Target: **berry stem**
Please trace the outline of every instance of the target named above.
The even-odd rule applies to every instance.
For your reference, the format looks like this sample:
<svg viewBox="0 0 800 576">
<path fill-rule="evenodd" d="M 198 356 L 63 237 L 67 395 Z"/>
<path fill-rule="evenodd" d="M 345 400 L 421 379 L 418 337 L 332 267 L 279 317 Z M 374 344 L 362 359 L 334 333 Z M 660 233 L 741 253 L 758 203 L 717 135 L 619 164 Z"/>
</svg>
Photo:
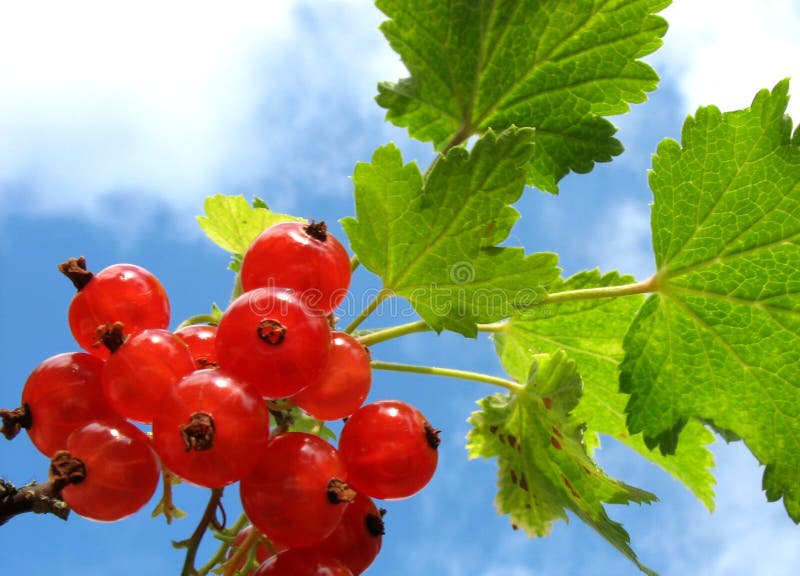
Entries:
<svg viewBox="0 0 800 576">
<path fill-rule="evenodd" d="M 255 560 L 255 556 L 256 548 L 263 535 L 254 527 L 251 531 L 245 538 L 228 560 L 224 563 L 224 576 L 233 576 L 237 572 L 236 565 L 243 564 L 239 573 L 248 573 L 247 570 L 250 563 Z M 247 561 L 243 562 L 246 557 Z"/>
<path fill-rule="evenodd" d="M 373 360 L 370 366 L 375 369 L 414 373 L 476 381 L 486 383 L 505 388 L 510 391 L 517 392 L 522 389 L 521 385 L 515 381 L 493 376 L 487 374 L 456 369 L 388 362 Z"/>
<path fill-rule="evenodd" d="M 431 329 L 425 321 L 420 320 L 414 322 L 386 328 L 370 331 L 356 338 L 363 346 L 368 346 L 403 336 L 412 333 L 430 331 Z"/>
<path fill-rule="evenodd" d="M 421 320 L 387 328 L 382 328 L 364 332 L 364 333 L 357 336 L 357 340 L 364 346 L 369 346 L 410 334 L 414 333 L 431 331 L 432 329 L 425 321 Z M 507 321 L 500 321 L 489 324 L 478 324 L 477 328 L 479 332 L 488 332 L 495 333 L 504 331 L 507 327 Z"/>
<path fill-rule="evenodd" d="M 360 261 L 357 255 L 353 255 L 350 260 L 351 272 L 354 272 L 360 265 Z"/>
<path fill-rule="evenodd" d="M 205 564 L 197 570 L 198 576 L 205 576 L 217 566 L 224 562 L 227 554 L 230 549 L 235 537 L 249 522 L 246 516 L 243 512 L 230 527 L 224 531 L 225 536 L 220 538 L 221 543 L 217 550 Z"/>
<path fill-rule="evenodd" d="M 204 513 L 190 538 L 179 542 L 173 542 L 173 546 L 177 548 L 186 548 L 187 552 L 181 573 L 181 576 L 198 576 L 199 572 L 195 569 L 194 564 L 199 546 L 208 527 L 216 523 L 216 514 L 221 505 L 221 500 L 223 493 L 223 488 L 216 488 L 211 490 L 211 494 Z"/>
<path fill-rule="evenodd" d="M 655 292 L 659 290 L 658 282 L 655 275 L 644 281 L 623 285 L 573 290 L 553 293 L 536 303 L 535 307 L 551 304 L 556 304 L 569 301 L 608 298 Z M 419 332 L 423 332 L 432 330 L 425 321 L 421 320 L 391 327 L 371 330 L 356 337 L 362 345 L 369 346 L 409 334 Z M 477 325 L 478 332 L 496 333 L 506 331 L 508 324 L 508 320 L 501 320 L 496 322 Z M 370 310 L 365 317 L 369 315 L 377 306 L 370 308 L 378 298 L 376 297 L 364 311 Z M 358 325 L 354 321 L 345 331 L 350 332 Z M 392 295 L 389 290 L 387 295 Z M 364 315 L 363 311 L 359 317 Z"/>
<path fill-rule="evenodd" d="M 162 497 L 150 516 L 155 517 L 159 515 L 164 515 L 167 525 L 171 524 L 173 519 L 179 519 L 186 516 L 186 513 L 175 506 L 172 497 L 172 485 L 180 482 L 179 478 L 162 465 L 161 469 L 163 489 Z"/>
<path fill-rule="evenodd" d="M 353 320 L 344 330 L 346 333 L 350 333 L 354 330 L 375 311 L 382 302 L 393 295 L 393 291 L 383 288 L 376 295 L 373 299 Z"/>
</svg>

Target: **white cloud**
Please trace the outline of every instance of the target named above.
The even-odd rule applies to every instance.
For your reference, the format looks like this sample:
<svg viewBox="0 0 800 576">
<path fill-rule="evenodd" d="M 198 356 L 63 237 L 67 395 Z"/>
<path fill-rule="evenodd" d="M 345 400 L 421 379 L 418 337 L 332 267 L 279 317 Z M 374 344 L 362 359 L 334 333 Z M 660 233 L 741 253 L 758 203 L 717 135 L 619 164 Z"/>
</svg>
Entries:
<svg viewBox="0 0 800 576">
<path fill-rule="evenodd" d="M 714 449 L 717 466 L 715 473 L 718 479 L 716 512 L 710 515 L 699 507 L 687 507 L 675 511 L 674 523 L 665 529 L 676 536 L 669 547 L 673 554 L 663 556 L 667 562 L 666 574 L 700 573 L 707 576 L 747 575 L 752 576 L 789 576 L 796 573 L 800 562 L 800 549 L 797 545 L 797 528 L 787 516 L 782 503 L 767 504 L 760 487 L 763 472 L 750 452 L 740 442 L 731 445 L 717 444 Z M 663 541 L 659 546 L 664 549 Z"/>
<path fill-rule="evenodd" d="M 383 17 L 368 3 L 345 0 L 311 3 L 306 0 L 271 2 L 248 0 L 220 4 L 187 1 L 119 3 L 85 0 L 67 3 L 36 0 L 20 3 L 4 3 L 0 9 L 0 205 L 3 209 L 103 213 L 109 194 L 135 191 L 163 201 L 174 210 L 196 211 L 204 194 L 252 188 L 282 168 L 287 156 L 296 162 L 297 148 L 314 141 L 314 124 L 325 120 L 324 110 L 312 115 L 332 87 L 353 102 L 356 111 L 372 98 L 380 74 L 402 74 L 400 66 L 376 28 Z M 268 127 L 279 123 L 280 133 L 268 133 Z"/>
<path fill-rule="evenodd" d="M 627 199 L 609 207 L 604 215 L 596 220 L 595 229 L 588 247 L 593 262 L 603 271 L 618 270 L 622 273 L 634 275 L 638 280 L 643 280 L 654 273 L 655 265 L 650 240 L 650 207 L 644 202 L 636 202 Z"/>
<path fill-rule="evenodd" d="M 723 110 L 739 109 L 749 106 L 755 93 L 762 88 L 771 88 L 780 80 L 788 76 L 793 76 L 792 91 L 800 95 L 800 3 L 794 0 L 676 0 L 662 14 L 671 24 L 663 46 L 652 59 L 658 69 L 665 69 L 662 75 L 677 75 L 679 88 L 687 111 L 693 113 L 699 105 L 715 104 Z M 789 112 L 796 121 L 800 116 L 800 96 L 796 96 L 790 103 Z"/>
</svg>

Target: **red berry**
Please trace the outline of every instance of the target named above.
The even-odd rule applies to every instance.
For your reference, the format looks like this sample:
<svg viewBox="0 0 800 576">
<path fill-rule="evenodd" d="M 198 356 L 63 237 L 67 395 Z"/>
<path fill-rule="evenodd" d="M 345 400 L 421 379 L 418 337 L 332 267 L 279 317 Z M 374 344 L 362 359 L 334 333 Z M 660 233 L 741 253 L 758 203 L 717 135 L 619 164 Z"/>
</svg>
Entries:
<svg viewBox="0 0 800 576">
<path fill-rule="evenodd" d="M 279 398 L 291 396 L 312 383 L 319 375 L 327 358 L 330 347 L 330 329 L 326 318 L 318 313 L 310 313 L 288 290 L 272 289 L 258 289 L 243 294 L 234 301 L 223 315 L 219 325 L 216 340 L 217 355 L 220 366 L 240 380 L 250 382 L 264 397 Z"/>
<path fill-rule="evenodd" d="M 27 406 L 30 413 L 31 423 L 28 433 L 33 443 L 41 452 L 51 458 L 56 451 L 65 449 L 68 436 L 72 431 L 94 421 L 120 419 L 104 397 L 101 384 L 101 375 L 104 363 L 98 357 L 82 353 L 62 353 L 45 360 L 35 368 L 28 378 L 22 392 L 22 403 Z"/>
<path fill-rule="evenodd" d="M 196 368 L 200 369 L 217 367 L 217 360 L 215 346 L 217 327 L 213 325 L 201 324 L 189 325 L 178 329 L 173 333 L 182 339 L 188 347 L 194 359 Z"/>
<path fill-rule="evenodd" d="M 197 370 L 181 380 L 163 397 L 153 422 L 153 438 L 157 452 L 169 470 L 189 482 L 211 488 L 223 487 L 239 480 L 254 467 L 266 447 L 268 436 L 268 414 L 263 401 L 253 388 L 218 370 Z"/>
<path fill-rule="evenodd" d="M 146 504 L 155 492 L 160 476 L 158 460 L 150 445 L 150 441 L 141 430 L 123 420 L 115 423 L 92 423 L 74 431 L 68 439 L 66 447 L 70 455 L 81 460 L 85 466 L 86 474 L 84 480 L 79 483 L 66 486 L 62 492 L 64 500 L 76 513 L 91 519 L 105 521 L 119 520 L 136 512 Z"/>
<path fill-rule="evenodd" d="M 179 380 L 194 370 L 194 361 L 185 343 L 166 329 L 147 329 L 131 337 L 115 350 L 105 364 L 102 375 L 103 390 L 111 406 L 124 417 L 143 423 L 151 423 L 163 397 Z"/>
<path fill-rule="evenodd" d="M 324 315 L 330 314 L 344 299 L 350 282 L 351 266 L 347 252 L 335 237 L 328 233 L 324 222 L 308 224 L 297 222 L 285 222 L 269 227 L 258 236 L 245 253 L 241 270 L 241 282 L 245 291 L 266 287 L 280 287 L 292 289 L 298 298 L 309 307 L 320 309 Z"/>
<path fill-rule="evenodd" d="M 344 483 L 346 471 L 334 447 L 318 436 L 299 432 L 290 432 L 272 438 L 255 469 L 240 482 L 240 494 L 245 513 L 254 525 L 271 540 L 291 548 L 316 544 L 332 532 L 341 519 L 347 501 L 354 496 Z"/>
<path fill-rule="evenodd" d="M 300 548 L 284 551 L 266 560 L 252 576 L 353 576 L 352 572 L 343 564 L 339 561 L 323 554 Z"/>
<path fill-rule="evenodd" d="M 434 475 L 438 458 L 438 431 L 434 430 L 419 410 L 404 402 L 393 400 L 385 400 L 365 405 L 350 416 L 343 427 L 339 442 L 339 452 L 348 469 L 348 480 L 354 489 L 379 499 L 397 499 L 411 496 L 423 488 Z"/>
<path fill-rule="evenodd" d="M 336 420 L 348 416 L 362 405 L 370 390 L 371 378 L 370 356 L 366 348 L 350 335 L 342 332 L 333 332 L 332 337 L 332 345 L 326 364 L 316 381 L 293 397 L 294 403 L 313 417 L 324 420 Z"/>
<path fill-rule="evenodd" d="M 384 510 L 379 510 L 371 499 L 363 493 L 357 493 L 354 500 L 347 507 L 339 524 L 334 531 L 319 544 L 314 546 L 314 550 L 324 552 L 339 560 L 349 568 L 354 576 L 361 574 L 370 566 L 380 551 L 384 532 L 384 526 L 382 518 Z"/>
<path fill-rule="evenodd" d="M 61 266 L 61 270 L 72 279 L 78 289 L 70 304 L 68 316 L 72 334 L 82 348 L 102 358 L 109 357 L 109 351 L 97 341 L 97 327 L 118 322 L 124 323 L 126 334 L 134 335 L 148 328 L 167 328 L 170 317 L 170 307 L 166 292 L 156 277 L 144 268 L 129 264 L 118 264 L 110 266 L 94 275 L 86 271 L 83 259 L 69 261 Z"/>
</svg>

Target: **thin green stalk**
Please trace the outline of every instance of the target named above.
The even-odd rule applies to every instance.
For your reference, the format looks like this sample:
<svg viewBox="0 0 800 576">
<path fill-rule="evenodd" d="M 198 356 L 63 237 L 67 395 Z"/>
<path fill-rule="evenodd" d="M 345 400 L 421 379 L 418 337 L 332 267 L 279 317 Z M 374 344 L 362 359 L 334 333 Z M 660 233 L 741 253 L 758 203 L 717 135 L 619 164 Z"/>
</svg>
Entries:
<svg viewBox="0 0 800 576">
<path fill-rule="evenodd" d="M 350 259 L 351 271 L 352 272 L 354 272 L 360 265 L 360 261 L 357 255 L 355 255 Z"/>
<path fill-rule="evenodd" d="M 365 346 L 369 346 L 406 335 L 411 333 L 428 331 L 431 329 L 426 322 L 421 320 L 401 325 L 375 330 L 358 337 L 359 342 Z"/>
<path fill-rule="evenodd" d="M 392 291 L 384 289 L 381 289 L 373 299 L 345 329 L 345 333 L 351 333 L 365 320 L 375 311 L 382 302 L 392 296 Z"/>
<path fill-rule="evenodd" d="M 461 379 L 480 382 L 502 387 L 510 391 L 519 391 L 522 387 L 516 382 L 511 380 L 493 376 L 487 374 L 462 370 L 429 366 L 414 365 L 373 360 L 371 363 L 373 369 L 423 374 Z"/>
<path fill-rule="evenodd" d="M 248 524 L 248 518 L 243 512 L 232 525 L 225 531 L 232 536 L 223 540 L 215 553 L 202 567 L 197 570 L 198 576 L 206 576 L 209 572 L 226 559 L 227 554 L 230 549 L 236 534 L 242 530 Z"/>
<path fill-rule="evenodd" d="M 579 300 L 605 298 L 610 298 L 629 295 L 649 293 L 657 290 L 657 285 L 656 276 L 652 276 L 646 280 L 635 283 L 622 285 L 581 289 L 553 293 L 548 295 L 543 301 L 537 302 L 535 306 L 546 304 L 553 304 L 570 301 Z"/>
<path fill-rule="evenodd" d="M 386 328 L 376 329 L 359 336 L 357 338 L 360 343 L 365 346 L 369 346 L 393 339 L 413 333 L 424 332 L 433 330 L 425 321 L 420 320 L 414 322 Z M 505 331 L 508 322 L 504 320 L 489 324 L 478 324 L 477 328 L 479 332 L 489 332 L 493 333 Z"/>
<path fill-rule="evenodd" d="M 658 289 L 657 280 L 654 276 L 646 280 L 630 284 L 574 290 L 552 293 L 533 306 L 538 306 L 578 300 L 609 298 L 654 292 Z M 373 330 L 357 338 L 364 346 L 369 346 L 409 334 L 432 330 L 423 320 L 395 326 Z M 345 330 L 349 333 L 374 310 L 383 299 L 380 294 L 368 306 L 357 319 Z M 477 324 L 478 331 L 496 333 L 506 330 L 508 323 L 506 319 L 492 323 Z"/>
</svg>

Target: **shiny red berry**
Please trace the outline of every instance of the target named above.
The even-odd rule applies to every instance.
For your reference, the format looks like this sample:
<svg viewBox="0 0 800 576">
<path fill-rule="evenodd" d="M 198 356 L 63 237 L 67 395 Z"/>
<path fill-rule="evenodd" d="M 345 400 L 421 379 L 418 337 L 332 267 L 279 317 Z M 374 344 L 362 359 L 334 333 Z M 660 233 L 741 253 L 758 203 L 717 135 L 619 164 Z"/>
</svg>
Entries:
<svg viewBox="0 0 800 576">
<path fill-rule="evenodd" d="M 316 311 L 309 310 L 287 290 L 262 288 L 241 294 L 227 309 L 219 324 L 216 339 L 217 356 L 220 367 L 237 378 L 254 386 L 262 396 L 270 398 L 283 398 L 295 394 L 315 381 L 323 369 L 330 347 L 330 331 L 327 319 Z"/>
<path fill-rule="evenodd" d="M 129 338 L 118 348 L 112 354 L 105 364 L 102 374 L 103 391 L 108 401 L 115 410 L 124 417 L 143 423 L 152 423 L 155 414 L 160 407 L 161 398 L 184 377 L 194 371 L 194 361 L 185 343 L 169 331 L 161 329 L 147 329 Z"/>
<path fill-rule="evenodd" d="M 423 488 L 434 475 L 438 459 L 439 431 L 434 429 L 420 411 L 405 402 L 393 400 L 383 400 L 363 406 L 349 417 L 342 430 L 339 441 L 339 453 L 348 470 L 348 481 L 355 490 L 379 499 L 397 499 L 411 496 Z"/>
<path fill-rule="evenodd" d="M 334 332 L 329 356 L 321 373 L 313 383 L 293 397 L 294 403 L 313 417 L 323 420 L 337 420 L 348 416 L 361 406 L 369 393 L 371 382 L 370 356 L 366 348 L 350 335 L 342 332 Z"/>
<path fill-rule="evenodd" d="M 195 362 L 196 368 L 200 369 L 217 367 L 217 360 L 215 346 L 217 327 L 213 325 L 203 324 L 197 324 L 181 327 L 173 333 L 185 342 L 189 349 Z"/>
<path fill-rule="evenodd" d="M 74 431 L 68 439 L 66 447 L 71 456 L 82 461 L 85 467 L 85 478 L 79 483 L 66 486 L 62 492 L 65 502 L 79 515 L 95 520 L 108 521 L 118 520 L 133 514 L 145 505 L 155 493 L 160 477 L 160 470 L 157 458 L 151 447 L 150 440 L 136 427 L 124 421 L 109 424 L 100 422 L 89 424 Z"/>
<path fill-rule="evenodd" d="M 268 414 L 262 399 L 252 387 L 218 370 L 197 370 L 181 380 L 163 397 L 153 422 L 153 439 L 157 452 L 168 469 L 188 482 L 211 488 L 219 488 L 237 481 L 253 469 L 266 447 L 268 436 Z"/>
<path fill-rule="evenodd" d="M 254 572 L 253 576 L 353 576 L 352 572 L 341 562 L 324 554 L 300 548 L 284 551 L 268 559 Z"/>
<path fill-rule="evenodd" d="M 345 483 L 347 473 L 334 447 L 316 435 L 298 432 L 291 432 L 272 437 L 266 450 L 261 454 L 259 464 L 240 482 L 240 494 L 244 510 L 255 527 L 271 540 L 288 547 L 309 546 L 319 542 L 332 532 L 341 519 L 347 503 L 354 495 Z"/>
<path fill-rule="evenodd" d="M 33 443 L 41 452 L 50 457 L 57 451 L 65 448 L 67 439 L 72 431 L 94 421 L 121 419 L 107 401 L 102 391 L 101 376 L 104 362 L 95 356 L 80 352 L 60 354 L 47 359 L 38 365 L 28 377 L 22 393 L 22 402 L 29 412 L 30 424 L 28 433 Z"/>
<path fill-rule="evenodd" d="M 85 260 L 80 258 L 69 260 L 60 266 L 61 271 L 71 279 L 78 290 L 70 304 L 68 314 L 70 328 L 74 337 L 80 346 L 89 352 L 102 358 L 107 358 L 110 352 L 97 340 L 97 327 L 118 322 L 124 323 L 126 334 L 134 335 L 148 328 L 167 328 L 170 318 L 170 306 L 166 292 L 156 277 L 144 268 L 130 264 L 114 264 L 95 274 L 87 271 Z"/>
<path fill-rule="evenodd" d="M 245 291 L 266 287 L 281 287 L 293 290 L 298 298 L 308 307 L 320 309 L 325 316 L 335 310 L 345 297 L 350 283 L 351 267 L 349 256 L 344 248 L 335 237 L 328 232 L 324 222 L 313 223 L 285 222 L 269 227 L 258 236 L 245 253 L 241 270 L 241 282 Z"/>
<path fill-rule="evenodd" d="M 380 552 L 384 531 L 383 514 L 386 510 L 379 510 L 370 497 L 362 493 L 357 493 L 354 500 L 347 507 L 339 524 L 333 532 L 313 549 L 324 552 L 344 563 L 351 571 L 354 576 L 361 574 L 370 566 Z"/>
</svg>

